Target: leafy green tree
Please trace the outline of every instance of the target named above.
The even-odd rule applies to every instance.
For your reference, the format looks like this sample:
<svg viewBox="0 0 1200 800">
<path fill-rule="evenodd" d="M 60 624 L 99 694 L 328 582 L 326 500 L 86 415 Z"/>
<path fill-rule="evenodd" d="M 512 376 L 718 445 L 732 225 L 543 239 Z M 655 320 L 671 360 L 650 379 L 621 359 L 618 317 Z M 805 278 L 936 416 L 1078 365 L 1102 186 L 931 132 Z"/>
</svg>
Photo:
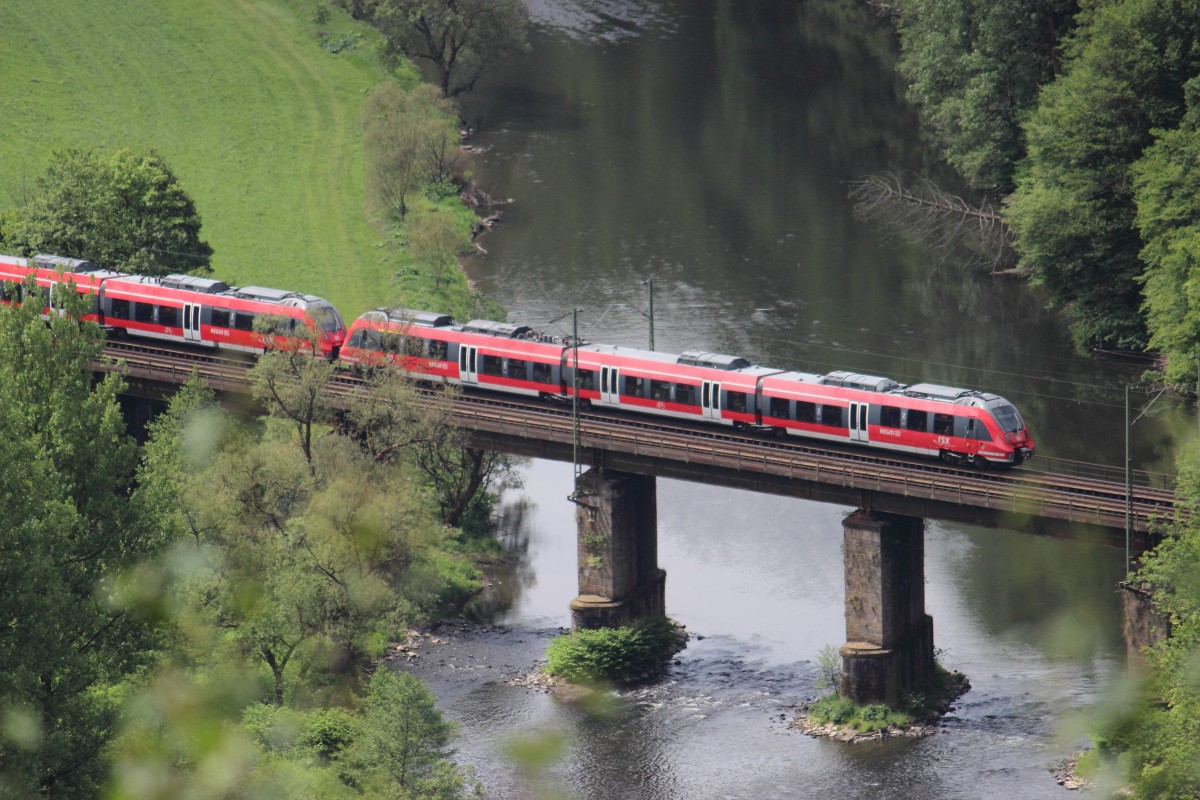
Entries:
<svg viewBox="0 0 1200 800">
<path fill-rule="evenodd" d="M 1144 280 L 1145 310 L 1150 346 L 1166 356 L 1166 375 L 1171 380 L 1191 385 L 1195 378 L 1195 364 L 1192 358 L 1200 353 L 1200 196 L 1195 189 L 1200 183 L 1200 79 L 1193 78 L 1187 85 L 1188 112 L 1177 129 L 1159 132 L 1157 140 L 1134 166 L 1134 197 L 1137 209 L 1136 224 L 1144 244 L 1141 256 L 1145 266 Z"/>
<path fill-rule="evenodd" d="M 1200 464 L 1193 453 L 1182 462 L 1178 485 L 1180 500 L 1175 523 L 1166 539 L 1143 557 L 1143 566 L 1136 577 L 1152 586 L 1152 599 L 1156 609 L 1170 620 L 1170 635 L 1151 647 L 1146 654 L 1149 671 L 1140 692 L 1133 692 L 1128 702 L 1101 720 L 1093 737 L 1101 762 L 1116 772 L 1109 781 L 1131 787 L 1133 797 L 1149 800 L 1176 800 L 1200 797 Z"/>
<path fill-rule="evenodd" d="M 185 193 L 169 166 L 154 152 L 139 155 L 125 149 L 106 154 L 91 150 L 69 149 L 54 154 L 44 176 L 39 179 L 27 202 L 13 212 L 15 219 L 6 222 L 3 233 L 8 247 L 23 254 L 46 253 L 92 260 L 105 267 L 152 275 L 207 271 L 210 266 L 212 248 L 200 238 L 201 219 L 191 198 Z"/>
<path fill-rule="evenodd" d="M 1014 168 L 1025 153 L 1025 138 L 1020 124 L 1036 103 L 1040 87 L 1053 79 L 1060 67 L 1060 41 L 1071 29 L 1078 6 L 1077 0 L 1016 0 L 1000 3 L 983 0 L 900 0 L 896 4 L 901 50 L 900 70 L 909 82 L 908 96 L 921 107 L 926 123 L 933 129 L 950 162 L 977 188 L 994 189 L 1002 194 L 1012 191 Z"/>
<path fill-rule="evenodd" d="M 391 58 L 402 56 L 432 65 L 443 97 L 451 98 L 471 90 L 486 71 L 512 54 L 527 48 L 528 9 L 524 0 L 378 0 L 371 13 L 374 23 L 385 36 L 385 55 Z"/>
<path fill-rule="evenodd" d="M 450 800 L 469 796 L 471 790 L 465 772 L 448 762 L 452 752 L 448 747 L 454 728 L 443 719 L 436 707 L 433 695 L 414 676 L 379 668 L 371 678 L 369 694 L 363 704 L 363 718 L 359 734 L 340 756 L 337 763 L 349 782 L 369 796 L 392 797 L 416 800 Z"/>
<path fill-rule="evenodd" d="M 6 512 L 0 516 L 0 759 L 0 794 L 11 797 L 94 797 L 108 770 L 106 751 L 118 713 L 123 684 L 130 674 L 150 663 L 160 642 L 155 629 L 138 615 L 111 605 L 112 583 L 120 571 L 160 552 L 166 540 L 154 519 L 140 518 L 128 498 L 136 462 L 136 446 L 127 435 L 116 398 L 123 383 L 113 374 L 94 384 L 91 362 L 102 357 L 103 335 L 96 326 L 78 322 L 84 307 L 81 297 L 69 296 L 63 313 L 43 322 L 33 305 L 0 308 L 0 499 Z"/>
<path fill-rule="evenodd" d="M 306 460 L 311 464 L 313 460 L 313 438 L 317 425 L 328 420 L 329 412 L 324 395 L 336 369 L 331 361 L 312 356 L 318 349 L 315 331 L 292 334 L 299 338 L 289 338 L 279 334 L 286 329 L 281 318 L 261 317 L 255 319 L 255 330 L 262 338 L 266 349 L 249 373 L 254 397 L 265 405 L 271 415 L 288 421 L 295 429 L 297 438 Z"/>
<path fill-rule="evenodd" d="M 394 81 L 385 81 L 374 88 L 368 97 L 364 117 L 364 137 L 369 160 L 369 189 L 377 206 L 396 217 L 403 218 L 408 212 L 408 194 L 427 181 L 445 180 L 457 167 L 449 146 L 456 141 L 453 111 L 434 87 L 424 83 L 408 91 Z"/>
<path fill-rule="evenodd" d="M 1152 129 L 1175 127 L 1184 112 L 1183 84 L 1200 69 L 1200 5 L 1194 0 L 1125 0 L 1089 5 L 1081 15 L 1079 27 L 1067 45 L 1068 65 L 1063 74 L 1043 90 L 1038 107 L 1026 126 L 1028 152 L 1007 210 L 1021 262 L 1047 290 L 1052 303 L 1069 309 L 1074 336 L 1080 344 L 1136 349 L 1146 344 L 1146 333 L 1140 314 L 1141 241 L 1134 226 L 1135 212 L 1131 168 L 1152 141 Z"/>
<path fill-rule="evenodd" d="M 409 225 L 409 245 L 415 259 L 428 266 L 433 275 L 435 292 L 440 292 L 443 282 L 447 281 L 453 269 L 457 269 L 459 255 L 471 245 L 468 232 L 460 227 L 459 221 L 452 215 L 435 210 L 415 218 Z"/>
</svg>

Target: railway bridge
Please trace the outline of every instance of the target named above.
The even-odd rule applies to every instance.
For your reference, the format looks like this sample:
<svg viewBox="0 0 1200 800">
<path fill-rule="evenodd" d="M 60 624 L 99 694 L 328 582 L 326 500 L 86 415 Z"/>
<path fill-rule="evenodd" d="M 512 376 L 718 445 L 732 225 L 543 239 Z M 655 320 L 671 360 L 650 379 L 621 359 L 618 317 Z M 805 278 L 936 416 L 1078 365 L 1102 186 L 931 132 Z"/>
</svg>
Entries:
<svg viewBox="0 0 1200 800">
<path fill-rule="evenodd" d="M 842 648 L 843 693 L 859 700 L 895 703 L 903 693 L 922 686 L 933 673 L 933 621 L 924 609 L 924 519 L 935 519 L 1046 535 L 1099 540 L 1135 553 L 1154 544 L 1156 522 L 1173 514 L 1175 499 L 1172 477 L 1039 457 L 1021 468 L 1008 471 L 971 469 L 855 448 L 591 410 L 575 415 L 572 409 L 520 398 L 464 392 L 455 402 L 453 418 L 479 448 L 576 463 L 579 473 L 574 495 L 578 532 L 579 595 L 571 604 L 574 627 L 618 625 L 646 615 L 665 615 L 665 572 L 657 566 L 656 480 L 659 476 L 840 504 L 857 509 L 843 520 L 847 642 Z M 249 394 L 245 360 L 203 351 L 114 340 L 106 346 L 109 357 L 122 361 L 131 396 L 165 399 L 195 371 L 217 393 L 244 398 Z M 336 376 L 328 387 L 330 403 L 336 406 L 362 390 L 362 379 L 348 373 Z M 120 368 L 107 361 L 96 365 L 98 372 Z"/>
</svg>

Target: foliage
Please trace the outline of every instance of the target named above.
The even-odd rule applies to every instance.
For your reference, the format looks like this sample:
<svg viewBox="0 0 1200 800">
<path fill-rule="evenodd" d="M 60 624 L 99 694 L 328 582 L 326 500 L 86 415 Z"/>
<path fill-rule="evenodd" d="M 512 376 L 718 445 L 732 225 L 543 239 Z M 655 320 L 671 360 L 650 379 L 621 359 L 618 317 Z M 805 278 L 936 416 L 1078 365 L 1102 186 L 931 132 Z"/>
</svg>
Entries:
<svg viewBox="0 0 1200 800">
<path fill-rule="evenodd" d="M 165 547 L 164 533 L 153 515 L 142 515 L 129 498 L 137 450 L 127 436 L 116 398 L 122 383 L 113 374 L 93 384 L 90 362 L 101 357 L 102 335 L 97 326 L 78 322 L 85 302 L 73 293 L 65 298 L 64 313 L 43 322 L 35 305 L 0 307 L 0 460 L 0 495 L 6 511 L 0 519 L 0 700 L 0 794 L 11 797 L 94 797 L 107 768 L 106 748 L 129 679 L 151 662 L 161 642 L 152 623 L 112 603 L 117 575 Z"/>
<path fill-rule="evenodd" d="M 344 780 L 366 795 L 435 800 L 465 797 L 469 791 L 467 774 L 449 763 L 451 752 L 448 747 L 454 727 L 443 720 L 436 708 L 434 696 L 413 676 L 382 669 L 375 672 L 370 681 L 370 693 L 362 705 L 363 716 L 358 735 L 339 755 L 336 762 Z"/>
<path fill-rule="evenodd" d="M 567 635 L 553 638 L 547 649 L 548 662 L 544 669 L 548 675 L 559 677 L 575 683 L 590 684 L 605 682 L 627 683 L 643 677 L 661 666 L 664 659 L 678 650 L 680 634 L 671 621 L 664 617 L 642 619 L 627 627 L 587 629 L 576 630 Z"/>
<path fill-rule="evenodd" d="M 1150 334 L 1149 345 L 1166 356 L 1166 373 L 1169 380 L 1190 384 L 1196 379 L 1193 357 L 1200 353 L 1200 198 L 1195 190 L 1200 177 L 1200 78 L 1194 78 L 1185 86 L 1188 110 L 1177 129 L 1156 132 L 1156 140 L 1134 167 L 1134 197 L 1137 209 L 1136 224 L 1144 244 L 1140 255 L 1145 265 L 1144 287 L 1146 323 Z"/>
<path fill-rule="evenodd" d="M 840 685 L 841 669 L 840 649 L 832 645 L 826 645 L 820 650 L 817 660 L 818 675 L 815 685 L 817 689 L 837 691 Z"/>
<path fill-rule="evenodd" d="M 999 3 L 982 0 L 902 0 L 896 3 L 898 28 L 902 49 L 900 69 L 909 82 L 909 97 L 921 107 L 926 123 L 934 130 L 949 160 L 974 187 L 994 188 L 1002 194 L 1012 190 L 1013 170 L 1025 151 L 1022 119 L 1035 107 L 1040 87 L 1052 80 L 1059 70 L 1059 43 L 1069 32 L 1078 9 L 1078 0 L 1021 0 Z"/>
<path fill-rule="evenodd" d="M 1014 229 L 1021 262 L 1048 291 L 1052 303 L 1069 309 L 1074 336 L 1081 345 L 1133 348 L 1145 345 L 1146 335 L 1139 313 L 1140 240 L 1133 225 L 1135 212 L 1131 168 L 1152 140 L 1152 129 L 1174 127 L 1183 114 L 1183 83 L 1200 69 L 1200 50 L 1195 46 L 1200 30 L 1200 7 L 1192 0 L 1128 0 L 1088 5 L 1067 45 L 1066 70 L 1042 91 L 1038 107 L 1027 123 L 1028 155 L 1018 174 L 1017 188 L 1008 205 L 1008 218 Z"/>
<path fill-rule="evenodd" d="M 208 270 L 213 249 L 200 238 L 201 221 L 194 202 L 183 190 L 174 172 L 156 152 L 139 155 L 125 149 L 106 154 L 91 150 L 68 149 L 55 153 L 28 201 L 16 210 L 16 218 L 6 228 L 6 246 L 24 254 L 47 253 L 91 260 L 104 267 L 151 275 Z"/>
<path fill-rule="evenodd" d="M 422 84 L 407 90 L 395 81 L 384 81 L 373 88 L 367 99 L 363 123 L 364 136 L 369 162 L 368 188 L 375 206 L 395 218 L 403 218 L 409 211 L 408 194 L 423 183 L 441 181 L 460 171 L 457 159 L 457 134 L 453 111 L 432 86 Z"/>
<path fill-rule="evenodd" d="M 414 256 L 419 260 L 427 264 L 434 279 L 434 292 L 441 292 L 442 285 L 457 268 L 459 255 L 467 251 L 470 244 L 467 234 L 457 225 L 455 220 L 449 215 L 433 211 L 412 220 L 409 226 L 409 244 Z"/>
<path fill-rule="evenodd" d="M 386 39 L 383 55 L 393 62 L 400 55 L 432 64 L 443 97 L 451 98 L 473 89 L 486 70 L 501 62 L 513 53 L 527 48 L 526 33 L 529 13 L 524 0 L 377 0 L 370 15 Z"/>
<path fill-rule="evenodd" d="M 279 327 L 277 319 L 261 316 L 255 319 L 255 332 L 262 336 L 266 349 L 248 373 L 254 397 L 266 406 L 269 413 L 291 423 L 294 427 L 306 460 L 311 464 L 313 459 L 312 444 L 315 426 L 327 420 L 330 412 L 322 398 L 336 369 L 330 361 L 312 356 L 318 349 L 315 331 L 309 331 L 307 339 L 301 337 L 299 345 L 274 333 Z"/>
<path fill-rule="evenodd" d="M 1181 465 L 1179 480 L 1180 501 L 1171 534 L 1153 550 L 1145 554 L 1138 577 L 1153 586 L 1153 601 L 1157 610 L 1169 616 L 1171 635 L 1149 649 L 1146 656 L 1150 670 L 1141 689 L 1131 694 L 1130 701 L 1100 721 L 1093 738 L 1101 763 L 1115 766 L 1121 778 L 1131 784 L 1133 798 L 1200 798 L 1200 521 L 1200 462 L 1193 452 Z"/>
</svg>

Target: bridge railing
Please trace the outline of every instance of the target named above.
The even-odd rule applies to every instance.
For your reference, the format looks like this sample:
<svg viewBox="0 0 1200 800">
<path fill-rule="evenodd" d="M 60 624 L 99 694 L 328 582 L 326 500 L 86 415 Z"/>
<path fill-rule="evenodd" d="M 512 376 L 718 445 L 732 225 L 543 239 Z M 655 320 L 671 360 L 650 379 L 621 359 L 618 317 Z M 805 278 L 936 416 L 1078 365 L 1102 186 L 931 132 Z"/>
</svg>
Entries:
<svg viewBox="0 0 1200 800">
<path fill-rule="evenodd" d="M 1096 464 L 1052 457 L 1045 457 L 1040 454 L 1024 468 L 1040 472 L 1054 473 L 1083 478 L 1101 480 L 1119 484 L 1125 482 L 1125 470 L 1119 466 Z M 1176 476 L 1172 474 L 1136 469 L 1131 472 L 1131 485 L 1171 491 L 1175 489 Z"/>
</svg>

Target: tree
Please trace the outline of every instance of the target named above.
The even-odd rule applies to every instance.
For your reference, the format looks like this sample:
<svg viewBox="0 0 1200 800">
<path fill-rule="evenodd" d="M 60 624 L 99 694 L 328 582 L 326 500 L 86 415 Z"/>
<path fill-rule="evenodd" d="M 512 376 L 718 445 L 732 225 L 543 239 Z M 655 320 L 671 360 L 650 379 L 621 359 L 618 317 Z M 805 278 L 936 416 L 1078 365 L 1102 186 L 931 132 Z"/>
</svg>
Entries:
<svg viewBox="0 0 1200 800">
<path fill-rule="evenodd" d="M 896 4 L 901 50 L 900 70 L 909 82 L 908 96 L 920 107 L 926 123 L 933 129 L 949 160 L 974 187 L 994 189 L 1003 194 L 1012 190 L 1014 169 L 1025 152 L 1025 137 L 1020 123 L 1037 102 L 1039 89 L 1057 75 L 1060 65 L 1060 41 L 1071 31 L 1078 8 L 1078 0 L 1017 0 L 999 3 L 982 0 L 901 0 Z"/>
<path fill-rule="evenodd" d="M 319 351 L 315 331 L 290 331 L 282 318 L 260 316 L 255 319 L 255 331 L 262 337 L 265 350 L 249 373 L 255 398 L 264 404 L 271 415 L 287 420 L 295 427 L 299 443 L 309 464 L 313 461 L 312 445 L 315 426 L 330 415 L 323 396 L 334 373 L 334 366 L 330 361 L 316 357 L 312 354 Z"/>
<path fill-rule="evenodd" d="M 415 218 L 409 226 L 409 245 L 415 259 L 422 263 L 427 264 L 434 277 L 434 291 L 440 291 L 442 284 L 457 266 L 459 254 L 469 246 L 469 235 L 450 214 L 435 210 Z"/>
<path fill-rule="evenodd" d="M 4 230 L 7 246 L 23 254 L 44 253 L 89 259 L 105 267 L 152 275 L 207 271 L 210 266 L 212 248 L 200 238 L 201 220 L 194 204 L 168 166 L 155 152 L 139 155 L 125 149 L 104 155 L 94 150 L 75 149 L 56 152 L 28 202 L 16 210 Z"/>
<path fill-rule="evenodd" d="M 129 675 L 150 664 L 160 642 L 155 627 L 137 614 L 112 604 L 114 585 L 121 572 L 160 552 L 167 541 L 162 528 L 150 517 L 139 516 L 129 499 L 137 448 L 126 434 L 117 399 L 123 382 L 113 374 L 94 384 L 91 362 L 102 357 L 103 335 L 95 325 L 80 323 L 84 298 L 64 295 L 64 313 L 42 322 L 34 305 L 0 308 L 0 499 L 6 509 L 0 520 L 0 719 L 0 794 L 16 797 L 95 797 L 107 771 L 106 751 L 119 710 L 120 687 Z"/>
<path fill-rule="evenodd" d="M 1195 191 L 1200 179 L 1200 79 L 1193 78 L 1187 85 L 1188 111 L 1178 129 L 1157 132 L 1157 140 L 1133 167 L 1134 199 L 1137 207 L 1136 224 L 1144 244 L 1141 255 L 1144 265 L 1144 308 L 1151 346 L 1166 356 L 1165 374 L 1170 380 L 1190 383 L 1195 380 L 1194 356 L 1200 353 L 1200 195 Z"/>
<path fill-rule="evenodd" d="M 432 65 L 443 97 L 451 98 L 473 89 L 486 70 L 501 62 L 512 54 L 527 48 L 526 31 L 528 23 L 528 10 L 524 0 L 378 0 L 373 11 L 373 20 L 385 36 L 385 54 L 393 58 L 400 55 L 416 60 L 423 60 Z"/>
<path fill-rule="evenodd" d="M 1183 84 L 1200 70 L 1200 5 L 1194 0 L 1126 0 L 1088 5 L 1068 46 L 1068 69 L 1042 91 L 1039 106 L 1025 126 L 1029 150 L 1006 210 L 1021 263 L 1048 292 L 1052 304 L 1069 309 L 1074 336 L 1080 345 L 1140 349 L 1147 341 L 1140 311 L 1141 240 L 1135 228 L 1131 167 L 1152 142 L 1153 128 L 1175 128 L 1184 111 Z"/>
<path fill-rule="evenodd" d="M 368 97 L 364 117 L 364 136 L 369 159 L 369 177 L 370 189 L 376 203 L 391 214 L 402 218 L 408 213 L 407 194 L 424 181 L 445 179 L 454 168 L 454 162 L 446 151 L 452 138 L 453 112 L 433 87 L 423 83 L 408 92 L 394 81 L 385 81 L 374 88 Z"/>
<path fill-rule="evenodd" d="M 363 718 L 359 734 L 338 759 L 338 764 L 351 783 L 370 795 L 428 800 L 449 800 L 469 796 L 464 773 L 448 761 L 452 753 L 448 746 L 454 726 L 444 721 L 437 709 L 433 695 L 414 676 L 379 668 L 371 678 L 369 695 L 362 704 Z"/>
</svg>

